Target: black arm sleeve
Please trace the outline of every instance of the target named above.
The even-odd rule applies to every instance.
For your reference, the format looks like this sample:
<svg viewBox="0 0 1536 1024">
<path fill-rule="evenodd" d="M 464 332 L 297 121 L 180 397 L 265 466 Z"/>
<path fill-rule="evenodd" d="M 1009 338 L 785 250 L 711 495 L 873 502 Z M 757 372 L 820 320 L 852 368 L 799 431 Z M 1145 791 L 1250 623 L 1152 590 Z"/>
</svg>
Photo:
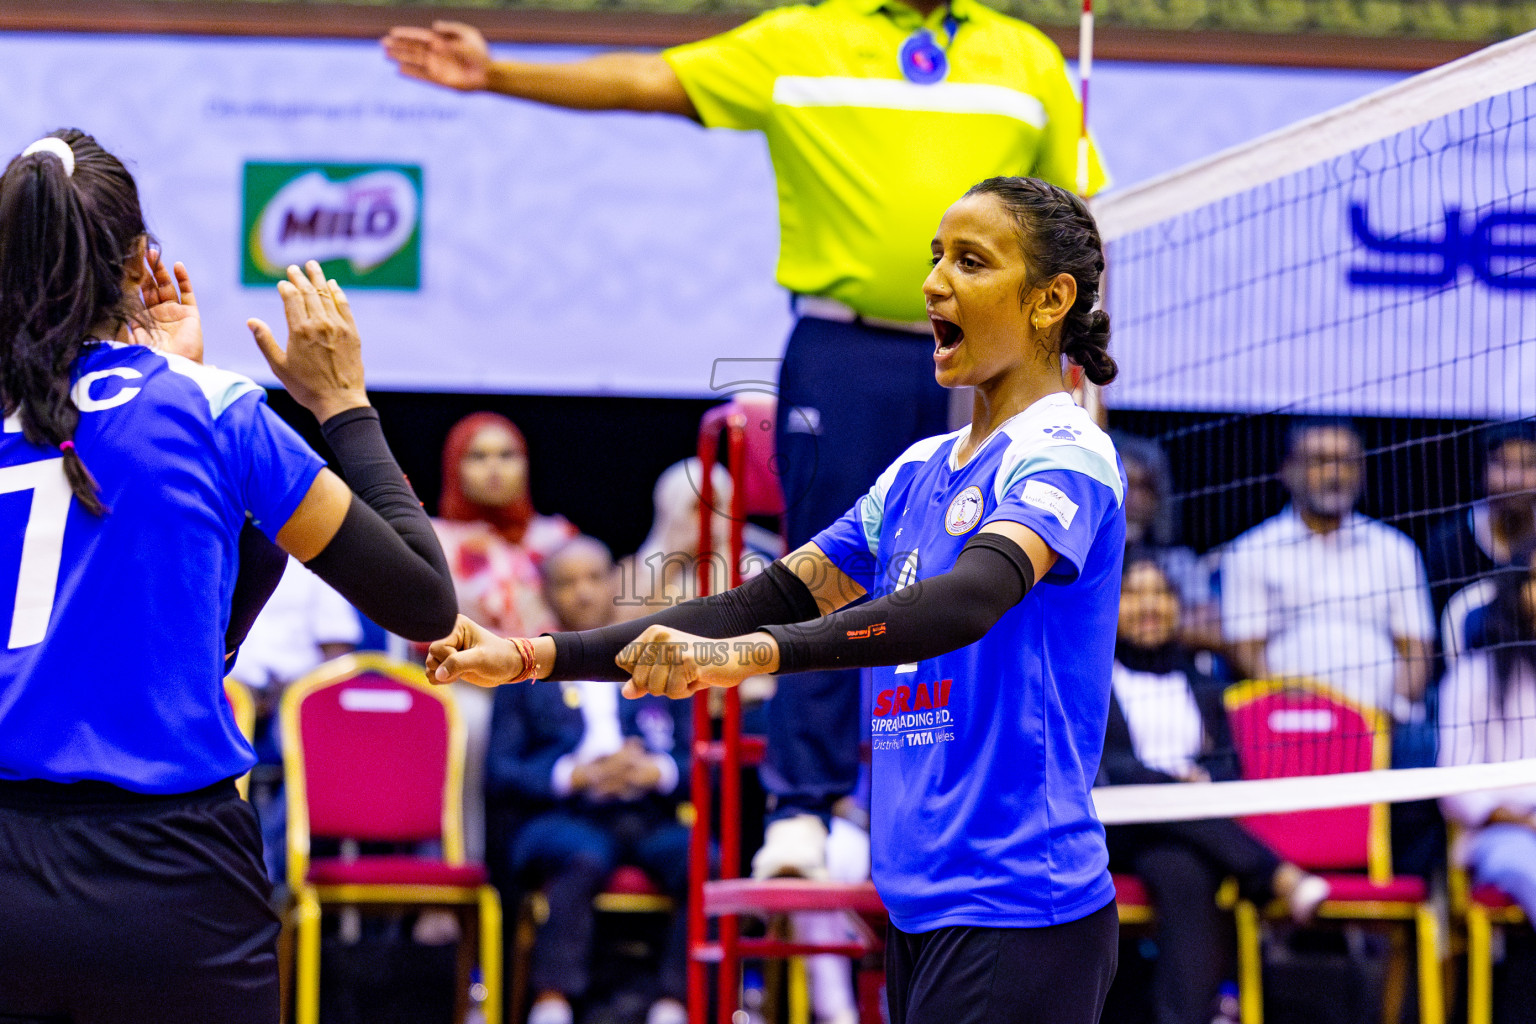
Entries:
<svg viewBox="0 0 1536 1024">
<path fill-rule="evenodd" d="M 1035 582 L 1033 565 L 1018 544 L 996 533 L 981 533 L 965 544 L 951 570 L 862 605 L 839 611 L 815 621 L 789 625 L 766 625 L 765 630 L 776 639 L 779 650 L 779 674 L 826 669 L 870 667 L 913 662 L 946 653 L 976 642 L 1011 608 L 1022 599 Z"/>
<path fill-rule="evenodd" d="M 286 568 L 288 556 L 248 520 L 239 535 L 238 572 L 231 602 L 231 612 L 226 634 L 226 663 L 231 662 L 260 612 L 276 588 Z"/>
<path fill-rule="evenodd" d="M 798 622 L 817 617 L 819 610 L 807 585 L 781 562 L 775 561 L 762 573 L 721 594 L 687 601 L 643 618 L 592 630 L 551 634 L 557 650 L 551 680 L 626 680 L 630 676 L 614 663 L 621 650 L 650 625 L 664 625 L 715 640 L 751 633 L 768 624 Z"/>
<path fill-rule="evenodd" d="M 306 565 L 379 625 L 410 640 L 423 642 L 438 639 L 452 631 L 457 613 L 457 599 L 447 562 L 430 521 L 387 447 L 375 409 L 365 408 L 345 411 L 325 422 L 321 428 L 354 495 L 342 525 L 327 547 Z"/>
</svg>

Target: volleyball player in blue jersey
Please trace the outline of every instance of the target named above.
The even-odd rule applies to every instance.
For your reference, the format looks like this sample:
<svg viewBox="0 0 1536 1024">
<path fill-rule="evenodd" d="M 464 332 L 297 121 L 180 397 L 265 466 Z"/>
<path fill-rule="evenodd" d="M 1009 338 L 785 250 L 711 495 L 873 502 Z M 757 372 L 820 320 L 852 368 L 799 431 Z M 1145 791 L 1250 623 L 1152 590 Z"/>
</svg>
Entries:
<svg viewBox="0 0 1536 1024">
<path fill-rule="evenodd" d="M 250 324 L 276 375 L 318 419 L 352 490 L 269 408 L 254 382 L 174 353 L 201 354 L 201 324 L 184 271 L 176 267 L 181 289 L 147 247 L 136 187 L 124 166 L 88 136 L 70 129 L 39 141 L 9 163 L 0 179 L 0 539 L 0 851 L 0 1021 L 274 1024 L 279 1016 L 276 934 L 255 816 L 233 785 L 255 762 L 221 689 L 225 661 L 280 575 L 286 552 L 303 561 L 386 628 L 424 641 L 450 628 L 456 608 L 451 578 L 429 522 L 392 458 L 366 396 L 356 330 L 345 296 L 312 265 L 279 286 L 290 331 L 286 351 L 259 320 Z"/>
<path fill-rule="evenodd" d="M 707 686 L 729 686 L 756 672 L 873 666 L 872 876 L 891 915 L 886 978 L 892 1024 L 1035 1022 L 1086 1024 L 1097 1021 L 1115 967 L 1117 924 L 1103 832 L 1089 799 L 1105 736 L 1124 537 L 1124 473 L 1110 440 L 1070 398 L 1063 377 L 1063 354 L 1101 385 L 1115 378 L 1105 313 L 1094 310 L 1104 260 L 1096 227 L 1083 202 L 1058 187 L 1031 179 L 1005 178 L 981 182 L 946 212 L 933 245 L 934 267 L 924 286 L 936 340 L 935 373 L 940 385 L 975 387 L 971 426 L 912 445 L 847 514 L 805 546 L 739 588 L 617 627 L 504 642 L 461 618 L 453 635 L 430 648 L 428 667 L 439 681 L 462 678 L 484 686 L 533 678 L 629 678 L 626 692 L 685 696 Z"/>
</svg>

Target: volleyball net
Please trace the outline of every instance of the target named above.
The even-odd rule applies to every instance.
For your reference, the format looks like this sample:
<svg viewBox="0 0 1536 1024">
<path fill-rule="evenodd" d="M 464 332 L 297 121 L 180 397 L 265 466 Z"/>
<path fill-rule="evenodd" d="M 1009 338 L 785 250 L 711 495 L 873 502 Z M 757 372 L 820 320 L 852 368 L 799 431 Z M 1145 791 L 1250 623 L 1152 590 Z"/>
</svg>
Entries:
<svg viewBox="0 0 1536 1024">
<path fill-rule="evenodd" d="M 1127 519 L 1154 571 L 1128 570 L 1115 691 L 1139 761 L 1171 778 L 1232 781 L 1102 786 L 1095 793 L 1105 823 L 1238 816 L 1433 798 L 1499 787 L 1536 786 L 1536 282 L 1536 128 L 1536 33 L 1523 35 L 1095 204 L 1109 263 L 1106 296 L 1122 376 L 1104 395 L 1128 475 Z M 1199 700 L 1168 682 L 1167 591 L 1177 598 L 1180 632 L 1209 691 Z"/>
</svg>

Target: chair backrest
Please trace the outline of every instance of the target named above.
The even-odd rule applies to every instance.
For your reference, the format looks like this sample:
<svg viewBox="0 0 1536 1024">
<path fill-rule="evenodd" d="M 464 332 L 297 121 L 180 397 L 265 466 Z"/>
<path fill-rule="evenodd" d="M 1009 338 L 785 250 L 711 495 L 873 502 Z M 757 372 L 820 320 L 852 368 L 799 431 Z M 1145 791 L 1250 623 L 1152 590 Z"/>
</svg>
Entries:
<svg viewBox="0 0 1536 1024">
<path fill-rule="evenodd" d="M 237 726 L 242 734 L 248 742 L 254 741 L 256 715 L 254 698 L 247 686 L 232 677 L 227 677 L 224 681 L 224 692 L 233 712 Z"/>
<path fill-rule="evenodd" d="M 440 839 L 447 862 L 463 862 L 462 803 L 465 733 L 450 692 L 427 682 L 420 666 L 393 661 L 378 655 L 361 654 L 335 659 L 288 688 L 281 709 L 285 784 L 288 795 L 289 875 L 292 883 L 306 877 L 310 836 L 405 843 Z"/>
<path fill-rule="evenodd" d="M 706 412 L 706 423 L 738 414 L 743 418 L 742 426 L 745 445 L 744 481 L 734 481 L 734 485 L 741 488 L 745 515 L 779 516 L 785 512 L 785 502 L 775 456 L 776 399 L 773 395 L 755 392 L 747 392 L 735 396 L 730 401 Z"/>
<path fill-rule="evenodd" d="M 1262 779 L 1358 772 L 1390 767 L 1390 731 L 1384 715 L 1358 705 L 1318 682 L 1290 680 L 1249 682 L 1230 688 L 1225 697 L 1235 745 L 1245 778 Z M 1247 828 L 1287 860 L 1313 870 L 1367 870 L 1374 881 L 1383 882 L 1392 875 L 1387 805 L 1380 804 L 1254 816 L 1242 820 Z"/>
<path fill-rule="evenodd" d="M 247 741 L 253 743 L 255 738 L 256 716 L 255 701 L 249 687 L 232 677 L 226 677 L 223 684 L 226 698 L 231 706 L 238 729 Z M 248 797 L 250 775 L 248 771 L 236 781 L 237 791 L 242 798 Z"/>
</svg>

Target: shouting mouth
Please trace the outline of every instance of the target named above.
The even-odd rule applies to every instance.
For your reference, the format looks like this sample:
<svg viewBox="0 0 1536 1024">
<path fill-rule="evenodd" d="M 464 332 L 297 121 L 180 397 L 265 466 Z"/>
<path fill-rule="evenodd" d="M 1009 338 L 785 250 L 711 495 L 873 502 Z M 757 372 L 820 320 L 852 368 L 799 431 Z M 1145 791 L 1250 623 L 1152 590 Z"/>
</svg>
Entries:
<svg viewBox="0 0 1536 1024">
<path fill-rule="evenodd" d="M 962 341 L 964 336 L 963 330 L 958 324 L 930 313 L 930 320 L 936 343 L 936 356 L 944 356 L 954 351 Z"/>
</svg>

